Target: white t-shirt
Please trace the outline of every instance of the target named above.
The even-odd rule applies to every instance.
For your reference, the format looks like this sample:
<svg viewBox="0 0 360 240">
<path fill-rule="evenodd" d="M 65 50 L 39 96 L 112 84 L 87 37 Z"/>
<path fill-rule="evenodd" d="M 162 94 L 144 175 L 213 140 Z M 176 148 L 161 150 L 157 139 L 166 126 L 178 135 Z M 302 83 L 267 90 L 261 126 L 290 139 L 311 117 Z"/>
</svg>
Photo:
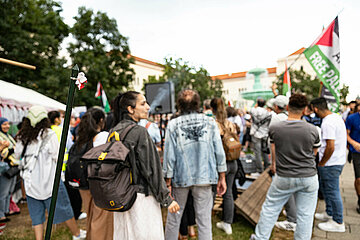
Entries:
<svg viewBox="0 0 360 240">
<path fill-rule="evenodd" d="M 93 142 L 93 147 L 97 147 L 98 146 L 106 143 L 107 142 L 108 134 L 109 136 L 108 132 L 104 131 L 103 131 L 99 133 L 98 133 L 95 138 Z"/>
<path fill-rule="evenodd" d="M 342 165 L 346 164 L 346 154 L 347 138 L 347 134 L 345 124 L 341 116 L 333 113 L 323 118 L 321 129 L 321 140 L 322 144 L 319 150 L 319 159 L 321 160 L 324 154 L 326 146 L 326 141 L 327 139 L 331 140 L 335 140 L 335 148 L 333 153 L 328 161 L 326 162 L 325 166 Z"/>
<path fill-rule="evenodd" d="M 234 117 L 228 117 L 227 119 L 231 122 L 237 124 L 240 129 L 240 132 L 243 132 L 243 126 L 242 121 L 239 115 L 238 115 Z"/>
</svg>

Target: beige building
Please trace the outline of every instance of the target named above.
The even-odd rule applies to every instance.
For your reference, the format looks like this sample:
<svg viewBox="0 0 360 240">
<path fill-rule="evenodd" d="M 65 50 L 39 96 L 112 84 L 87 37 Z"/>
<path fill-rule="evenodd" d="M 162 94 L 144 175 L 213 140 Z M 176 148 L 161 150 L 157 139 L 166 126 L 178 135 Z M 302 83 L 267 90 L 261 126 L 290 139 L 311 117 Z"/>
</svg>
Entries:
<svg viewBox="0 0 360 240">
<path fill-rule="evenodd" d="M 278 65 L 276 73 L 278 75 L 282 74 L 285 70 L 285 63 L 287 60 L 287 66 L 294 70 L 299 70 L 302 68 L 307 73 L 315 77 L 316 75 L 315 71 L 313 69 L 303 53 L 305 49 L 306 48 L 302 48 L 286 57 L 277 59 L 277 63 Z"/>
<path fill-rule="evenodd" d="M 227 102 L 230 101 L 232 105 L 238 108 L 249 109 L 254 103 L 253 101 L 249 101 L 241 98 L 241 93 L 245 91 L 253 90 L 254 80 L 254 76 L 245 71 L 235 73 L 212 76 L 213 79 L 217 79 L 222 80 L 223 86 L 223 96 Z M 302 54 L 305 48 L 301 48 L 288 56 L 277 60 L 277 67 L 267 68 L 267 73 L 261 75 L 260 78 L 261 83 L 264 89 L 268 89 L 271 90 L 272 83 L 276 80 L 278 75 L 282 74 L 285 70 L 285 63 L 287 60 L 287 66 L 295 70 L 300 70 L 302 67 L 304 71 L 313 76 L 316 76 L 316 74 L 307 60 L 303 54 Z"/>
<path fill-rule="evenodd" d="M 144 84 L 144 80 L 147 80 L 149 76 L 154 76 L 158 78 L 163 75 L 164 71 L 164 66 L 158 63 L 134 56 L 131 56 L 135 59 L 135 63 L 130 65 L 130 67 L 134 69 L 135 74 L 134 77 L 134 81 L 131 83 L 130 88 L 134 89 L 134 90 L 139 92 L 143 92 L 142 89 Z"/>
</svg>

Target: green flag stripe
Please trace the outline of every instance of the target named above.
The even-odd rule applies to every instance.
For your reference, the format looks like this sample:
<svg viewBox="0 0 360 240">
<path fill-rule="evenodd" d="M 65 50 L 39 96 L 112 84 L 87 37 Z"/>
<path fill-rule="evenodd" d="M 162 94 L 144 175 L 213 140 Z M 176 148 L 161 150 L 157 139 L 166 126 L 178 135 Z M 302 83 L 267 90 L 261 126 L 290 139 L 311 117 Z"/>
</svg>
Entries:
<svg viewBox="0 0 360 240">
<path fill-rule="evenodd" d="M 337 68 L 333 64 L 323 53 L 317 45 L 315 45 L 303 51 L 305 56 L 313 68 L 317 75 L 323 83 L 329 90 L 332 93 L 336 100 L 338 105 L 335 111 L 339 111 L 340 99 L 340 74 Z"/>
</svg>

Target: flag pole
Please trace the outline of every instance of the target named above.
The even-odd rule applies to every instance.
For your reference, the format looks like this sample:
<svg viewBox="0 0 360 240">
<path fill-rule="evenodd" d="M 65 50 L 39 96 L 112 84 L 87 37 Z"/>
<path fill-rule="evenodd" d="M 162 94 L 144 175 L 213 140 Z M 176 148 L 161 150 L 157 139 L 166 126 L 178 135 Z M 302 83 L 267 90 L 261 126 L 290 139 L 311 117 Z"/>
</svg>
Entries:
<svg viewBox="0 0 360 240">
<path fill-rule="evenodd" d="M 75 87 L 75 83 L 74 79 L 78 77 L 79 69 L 77 63 L 72 69 L 69 85 L 68 97 L 67 97 L 65 117 L 62 132 L 59 151 L 58 156 L 55 176 L 50 207 L 48 216 L 48 220 L 46 229 L 45 240 L 50 240 L 52 228 L 52 225 L 54 217 L 55 209 L 58 193 L 59 186 L 63 162 L 65 150 L 65 147 L 67 139 L 71 114 L 74 98 Z"/>
</svg>

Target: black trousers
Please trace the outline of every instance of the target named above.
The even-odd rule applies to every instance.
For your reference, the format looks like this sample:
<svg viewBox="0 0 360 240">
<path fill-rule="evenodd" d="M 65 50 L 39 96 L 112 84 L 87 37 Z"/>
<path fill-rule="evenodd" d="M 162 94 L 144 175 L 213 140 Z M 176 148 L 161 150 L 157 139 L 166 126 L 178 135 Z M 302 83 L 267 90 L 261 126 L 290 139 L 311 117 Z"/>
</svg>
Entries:
<svg viewBox="0 0 360 240">
<path fill-rule="evenodd" d="M 70 201 L 74 214 L 75 219 L 77 220 L 81 213 L 82 205 L 82 199 L 78 189 L 75 189 L 69 186 L 68 183 L 65 182 L 65 184 L 69 197 Z"/>
</svg>

